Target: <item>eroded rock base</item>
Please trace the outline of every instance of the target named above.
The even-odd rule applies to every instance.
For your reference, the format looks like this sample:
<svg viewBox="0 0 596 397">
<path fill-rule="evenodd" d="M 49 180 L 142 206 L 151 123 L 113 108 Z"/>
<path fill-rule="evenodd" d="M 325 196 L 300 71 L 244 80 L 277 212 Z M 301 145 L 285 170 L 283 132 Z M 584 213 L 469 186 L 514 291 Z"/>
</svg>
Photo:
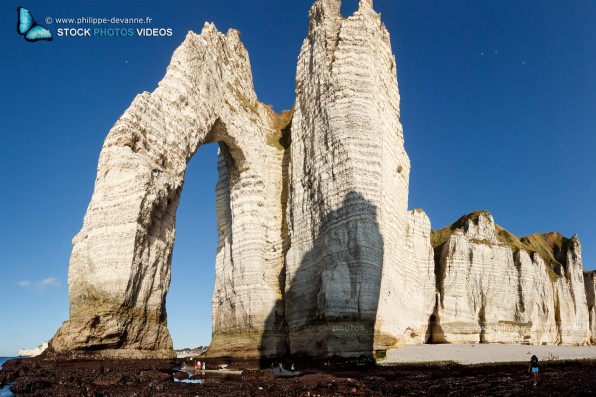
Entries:
<svg viewBox="0 0 596 397">
<path fill-rule="evenodd" d="M 518 395 L 551 396 L 591 395 L 596 388 L 596 381 L 593 376 L 596 366 L 595 361 L 551 362 L 542 362 L 538 386 L 534 387 L 525 363 L 517 364 L 471 366 L 434 364 L 430 365 L 382 367 L 359 365 L 355 362 L 333 363 L 310 368 L 298 368 L 304 372 L 303 376 L 290 379 L 275 378 L 270 370 L 246 370 L 240 377 L 207 382 L 203 384 L 190 384 L 175 382 L 171 373 L 174 364 L 162 366 L 167 362 L 133 360 L 102 362 L 103 373 L 99 362 L 68 361 L 64 362 L 24 359 L 7 362 L 0 376 L 0 382 L 8 380 L 14 381 L 13 389 L 18 395 L 37 396 L 178 396 L 182 397 L 207 396 L 383 396 L 391 395 L 410 396 L 480 395 L 503 396 Z"/>
</svg>

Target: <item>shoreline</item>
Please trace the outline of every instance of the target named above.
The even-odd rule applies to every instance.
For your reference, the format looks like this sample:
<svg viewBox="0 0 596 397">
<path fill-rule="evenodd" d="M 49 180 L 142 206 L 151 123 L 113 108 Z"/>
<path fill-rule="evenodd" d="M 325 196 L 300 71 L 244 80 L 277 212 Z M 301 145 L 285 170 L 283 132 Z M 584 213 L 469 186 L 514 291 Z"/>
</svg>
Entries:
<svg viewBox="0 0 596 397">
<path fill-rule="evenodd" d="M 539 388 L 533 388 L 527 369 L 527 362 L 488 362 L 473 364 L 463 364 L 444 361 L 404 363 L 385 361 L 379 365 L 367 365 L 365 361 L 353 360 L 321 363 L 317 366 L 298 362 L 296 369 L 302 372 L 302 376 L 286 379 L 275 377 L 272 371 L 245 369 L 256 364 L 252 361 L 233 360 L 228 368 L 245 368 L 241 375 L 226 377 L 206 375 L 190 378 L 205 381 L 195 383 L 175 382 L 174 377 L 183 360 L 58 360 L 43 358 L 19 358 L 8 361 L 0 374 L 0 383 L 14 383 L 15 393 L 33 396 L 76 395 L 92 391 L 97 394 L 115 396 L 127 396 L 132 389 L 140 396 L 160 396 L 177 395 L 182 397 L 205 396 L 313 396 L 348 396 L 427 395 L 431 396 L 456 395 L 481 395 L 508 396 L 531 392 L 535 395 L 553 396 L 562 395 L 584 395 L 596 390 L 596 360 L 570 361 L 562 360 L 541 362 Z M 218 361 L 205 359 L 208 367 L 217 368 Z M 476 349 L 476 347 L 458 345 L 453 347 Z"/>
<path fill-rule="evenodd" d="M 524 345 L 502 344 L 438 344 L 430 345 L 420 345 L 406 346 L 386 351 L 386 357 L 377 363 L 381 365 L 429 363 L 436 362 L 450 362 L 465 365 L 479 365 L 484 364 L 528 362 L 532 355 L 537 355 L 540 361 L 547 361 L 551 362 L 573 360 L 596 360 L 596 346 L 571 346 L 549 345 Z"/>
</svg>

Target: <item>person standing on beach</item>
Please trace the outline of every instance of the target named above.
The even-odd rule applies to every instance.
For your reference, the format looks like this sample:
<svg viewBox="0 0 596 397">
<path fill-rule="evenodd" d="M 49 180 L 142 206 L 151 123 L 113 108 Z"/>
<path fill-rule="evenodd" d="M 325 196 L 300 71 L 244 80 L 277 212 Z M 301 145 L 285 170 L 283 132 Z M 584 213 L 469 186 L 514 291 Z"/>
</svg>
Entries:
<svg viewBox="0 0 596 397">
<path fill-rule="evenodd" d="M 536 355 L 533 355 L 531 358 L 528 370 L 529 373 L 531 371 L 533 375 L 533 383 L 535 387 L 537 384 L 538 378 L 539 366 L 538 359 Z"/>
</svg>

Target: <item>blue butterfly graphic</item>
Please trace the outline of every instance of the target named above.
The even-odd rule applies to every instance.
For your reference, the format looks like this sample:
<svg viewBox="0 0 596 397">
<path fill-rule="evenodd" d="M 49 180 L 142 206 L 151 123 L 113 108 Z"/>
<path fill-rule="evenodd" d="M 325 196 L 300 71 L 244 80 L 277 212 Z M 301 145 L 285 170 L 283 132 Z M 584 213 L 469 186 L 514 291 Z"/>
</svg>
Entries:
<svg viewBox="0 0 596 397">
<path fill-rule="evenodd" d="M 17 31 L 20 35 L 24 35 L 25 40 L 29 42 L 35 42 L 41 40 L 53 41 L 53 37 L 50 31 L 45 27 L 41 25 L 37 24 L 30 12 L 26 9 L 21 7 L 17 7 L 18 20 L 17 25 Z"/>
</svg>

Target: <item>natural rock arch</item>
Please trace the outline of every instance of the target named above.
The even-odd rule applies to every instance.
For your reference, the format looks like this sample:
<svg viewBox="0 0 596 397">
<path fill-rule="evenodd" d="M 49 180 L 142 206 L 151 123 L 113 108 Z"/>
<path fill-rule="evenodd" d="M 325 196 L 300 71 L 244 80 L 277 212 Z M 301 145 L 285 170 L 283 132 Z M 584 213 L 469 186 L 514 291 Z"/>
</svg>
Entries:
<svg viewBox="0 0 596 397">
<path fill-rule="evenodd" d="M 272 142 L 279 133 L 280 121 L 271 109 L 258 102 L 254 91 L 248 55 L 235 30 L 223 35 L 211 24 L 206 24 L 200 36 L 190 32 L 185 41 L 175 52 L 165 77 L 154 92 L 139 95 L 109 133 L 101 150 L 94 193 L 86 214 L 82 229 L 74 239 L 69 272 L 70 320 L 64 323 L 50 343 L 50 352 L 115 357 L 169 357 L 173 355 L 172 341 L 166 325 L 165 298 L 170 282 L 171 258 L 175 235 L 175 216 L 184 181 L 186 165 L 201 144 L 220 142 L 219 181 L 217 187 L 218 232 L 219 238 L 216 266 L 217 278 L 214 297 L 214 329 L 242 330 L 245 340 L 236 332 L 235 341 L 246 346 L 258 341 L 265 320 L 280 294 L 278 280 L 281 264 L 281 179 L 283 154 Z M 222 340 L 215 338 L 211 345 L 234 348 L 222 333 Z M 242 297 L 232 291 L 249 290 Z"/>
<path fill-rule="evenodd" d="M 217 187 L 218 243 L 213 310 L 213 335 L 209 355 L 254 358 L 288 355 L 329 356 L 368 356 L 396 345 L 417 342 L 424 336 L 435 300 L 434 266 L 428 217 L 421 211 L 407 212 L 410 163 L 403 145 L 395 60 L 387 31 L 370 0 L 360 0 L 357 12 L 345 19 L 340 14 L 341 0 L 317 0 L 311 9 L 308 33 L 298 58 L 294 111 L 277 115 L 256 99 L 247 53 L 235 30 L 223 35 L 208 23 L 199 36 L 191 32 L 174 54 L 166 75 L 154 92 L 139 95 L 109 133 L 101 152 L 95 189 L 81 232 L 74 239 L 69 273 L 70 317 L 50 343 L 49 352 L 57 355 L 136 358 L 149 357 L 173 357 L 172 342 L 166 326 L 165 297 L 169 283 L 171 256 L 175 232 L 175 217 L 187 163 L 201 144 L 220 141 L 219 180 Z"/>
</svg>

